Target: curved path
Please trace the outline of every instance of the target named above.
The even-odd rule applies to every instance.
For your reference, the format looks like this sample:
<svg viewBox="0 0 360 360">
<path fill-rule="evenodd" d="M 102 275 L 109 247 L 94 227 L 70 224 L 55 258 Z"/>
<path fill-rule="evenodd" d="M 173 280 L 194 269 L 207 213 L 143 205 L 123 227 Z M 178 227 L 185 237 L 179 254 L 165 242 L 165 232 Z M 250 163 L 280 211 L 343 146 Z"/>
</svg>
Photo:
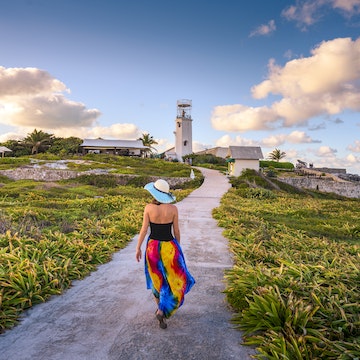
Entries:
<svg viewBox="0 0 360 360">
<path fill-rule="evenodd" d="M 233 328 L 230 322 L 231 313 L 225 302 L 223 277 L 225 269 L 231 267 L 232 263 L 226 241 L 211 214 L 213 208 L 218 207 L 221 196 L 229 189 L 228 179 L 215 170 L 200 169 L 206 177 L 203 185 L 194 191 L 185 199 L 177 204 L 179 211 L 182 246 L 189 270 L 196 279 L 196 283 L 185 299 L 183 306 L 167 322 L 169 327 L 165 330 L 160 329 L 154 315 L 156 307 L 149 290 L 146 291 L 143 264 L 135 261 L 136 236 L 127 247 L 114 255 L 112 261 L 101 266 L 94 272 L 83 280 L 74 282 L 72 287 L 62 295 L 53 297 L 47 302 L 36 306 L 27 312 L 18 326 L 0 336 L 0 360 L 146 360 L 200 360 L 205 359 L 209 360 L 250 359 L 250 355 L 254 353 L 252 349 L 241 345 L 241 333 Z"/>
</svg>

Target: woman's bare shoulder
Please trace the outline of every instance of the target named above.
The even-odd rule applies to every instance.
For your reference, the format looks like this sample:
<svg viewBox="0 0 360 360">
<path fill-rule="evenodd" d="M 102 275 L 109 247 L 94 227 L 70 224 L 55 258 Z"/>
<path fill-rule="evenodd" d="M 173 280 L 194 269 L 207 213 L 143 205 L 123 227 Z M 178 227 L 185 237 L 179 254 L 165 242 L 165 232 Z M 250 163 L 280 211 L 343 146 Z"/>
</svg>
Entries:
<svg viewBox="0 0 360 360">
<path fill-rule="evenodd" d="M 179 212 L 178 211 L 178 209 L 176 205 L 172 204 L 168 204 L 171 210 L 175 213 Z"/>
<path fill-rule="evenodd" d="M 146 205 L 144 209 L 145 212 L 150 212 L 153 208 L 153 204 L 150 203 Z"/>
</svg>

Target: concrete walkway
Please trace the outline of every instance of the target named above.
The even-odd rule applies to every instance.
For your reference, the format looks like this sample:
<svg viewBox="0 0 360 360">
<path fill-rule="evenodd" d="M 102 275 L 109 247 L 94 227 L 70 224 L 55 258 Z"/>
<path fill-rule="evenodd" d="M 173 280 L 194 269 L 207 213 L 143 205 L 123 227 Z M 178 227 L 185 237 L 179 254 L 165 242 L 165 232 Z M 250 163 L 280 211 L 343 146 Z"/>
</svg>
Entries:
<svg viewBox="0 0 360 360">
<path fill-rule="evenodd" d="M 227 178 L 214 170 L 201 169 L 205 177 L 204 184 L 185 199 L 177 204 L 179 211 L 182 248 L 190 271 L 197 282 L 185 299 L 184 305 L 167 322 L 169 327 L 165 330 L 160 329 L 154 315 L 156 307 L 150 291 L 146 289 L 142 263 L 137 263 L 135 259 L 136 236 L 125 249 L 115 254 L 112 261 L 101 266 L 94 272 L 83 280 L 74 282 L 73 286 L 62 295 L 51 298 L 48 302 L 36 306 L 27 312 L 19 325 L 0 336 L 0 360 L 151 360 L 206 360 L 250 359 L 250 355 L 254 353 L 252 348 L 241 346 L 241 333 L 233 328 L 230 322 L 231 313 L 225 302 L 223 277 L 225 269 L 231 267 L 232 263 L 226 241 L 211 214 L 213 208 L 218 207 L 220 198 L 229 188 Z"/>
</svg>

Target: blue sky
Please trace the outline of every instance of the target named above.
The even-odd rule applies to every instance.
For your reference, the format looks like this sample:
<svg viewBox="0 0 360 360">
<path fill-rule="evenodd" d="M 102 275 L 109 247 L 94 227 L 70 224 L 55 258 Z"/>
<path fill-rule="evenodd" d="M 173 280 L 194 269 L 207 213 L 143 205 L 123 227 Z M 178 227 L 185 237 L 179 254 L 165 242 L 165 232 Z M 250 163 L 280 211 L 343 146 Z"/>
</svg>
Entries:
<svg viewBox="0 0 360 360">
<path fill-rule="evenodd" d="M 135 139 L 147 132 L 158 141 L 157 150 L 161 152 L 173 146 L 177 100 L 192 99 L 193 137 L 193 151 L 218 146 L 241 145 L 261 146 L 265 157 L 276 148 L 286 152 L 286 160 L 294 162 L 298 159 L 320 166 L 347 168 L 348 173 L 360 174 L 360 0 L 250 0 L 184 0 L 180 2 L 167 0 L 108 1 L 103 0 L 0 0 L 0 142 L 24 137 L 36 128 L 62 137 L 77 136 L 82 138 Z"/>
</svg>

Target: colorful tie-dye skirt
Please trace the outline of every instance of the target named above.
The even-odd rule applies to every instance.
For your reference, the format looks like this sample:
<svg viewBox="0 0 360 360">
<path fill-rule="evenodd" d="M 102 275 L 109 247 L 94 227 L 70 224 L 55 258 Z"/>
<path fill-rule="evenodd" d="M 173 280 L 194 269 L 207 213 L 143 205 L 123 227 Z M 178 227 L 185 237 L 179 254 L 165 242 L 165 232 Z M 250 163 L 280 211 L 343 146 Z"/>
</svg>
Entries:
<svg viewBox="0 0 360 360">
<path fill-rule="evenodd" d="M 152 290 L 153 294 L 159 301 L 159 308 L 164 314 L 167 319 L 183 304 L 185 294 L 189 292 L 195 281 L 187 269 L 184 256 L 180 245 L 176 239 L 169 241 L 164 241 L 154 240 L 149 238 L 147 242 L 145 260 L 145 272 L 147 288 Z"/>
</svg>

